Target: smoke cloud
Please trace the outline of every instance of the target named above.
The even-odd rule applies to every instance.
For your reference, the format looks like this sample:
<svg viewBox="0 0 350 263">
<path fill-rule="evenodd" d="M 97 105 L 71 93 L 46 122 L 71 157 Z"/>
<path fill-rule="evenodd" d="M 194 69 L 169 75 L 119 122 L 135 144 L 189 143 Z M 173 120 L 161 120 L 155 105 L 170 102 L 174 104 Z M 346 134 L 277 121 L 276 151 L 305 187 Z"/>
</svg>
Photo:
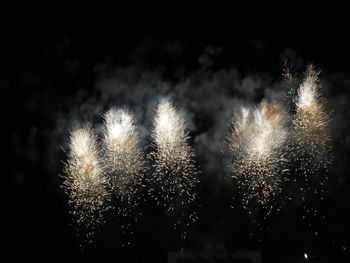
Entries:
<svg viewBox="0 0 350 263">
<path fill-rule="evenodd" d="M 219 233 L 225 233 L 228 238 L 244 236 L 239 226 L 245 222 L 235 211 L 226 210 L 235 194 L 235 186 L 229 178 L 227 137 L 233 115 L 243 107 L 255 108 L 263 101 L 274 101 L 288 108 L 285 99 L 291 84 L 282 77 L 282 61 L 287 57 L 299 79 L 308 64 L 308 58 L 300 58 L 295 50 L 289 49 L 275 56 L 281 58 L 281 68 L 280 75 L 266 71 L 241 69 L 233 60 L 229 66 L 217 63 L 226 51 L 220 47 L 208 47 L 201 51 L 195 62 L 183 64 L 178 62 L 184 48 L 180 43 L 162 45 L 160 53 L 173 63 L 154 61 L 145 55 L 155 53 L 144 44 L 134 51 L 127 63 L 116 63 L 107 59 L 93 65 L 93 71 L 88 73 L 93 80 L 93 84 L 79 79 L 84 65 L 83 61 L 68 59 L 64 63 L 63 75 L 73 83 L 75 89 L 56 94 L 49 90 L 40 90 L 28 95 L 23 103 L 24 109 L 29 116 L 34 115 L 42 122 L 33 122 L 27 131 L 14 130 L 9 139 L 12 148 L 4 150 L 4 154 L 24 161 L 10 172 L 12 181 L 20 191 L 43 178 L 34 178 L 27 172 L 38 168 L 45 175 L 46 191 L 59 198 L 54 199 L 64 207 L 65 197 L 61 188 L 62 180 L 58 175 L 62 173 L 64 166 L 61 161 L 67 158 L 64 151 L 68 151 L 69 133 L 75 122 L 90 122 L 97 137 L 103 139 L 103 115 L 109 108 L 126 108 L 132 112 L 139 131 L 140 147 L 145 149 L 145 156 L 150 150 L 152 123 L 157 105 L 162 98 L 170 99 L 179 110 L 188 125 L 190 138 L 189 143 L 196 155 L 196 162 L 201 169 L 199 188 L 200 207 L 198 211 L 199 217 L 205 219 L 192 229 L 189 235 L 200 239 L 215 236 Z M 320 78 L 321 94 L 328 102 L 327 110 L 331 112 L 330 130 L 334 157 L 334 163 L 329 168 L 329 180 L 326 196 L 328 203 L 326 204 L 327 214 L 330 218 L 341 209 L 345 216 L 337 222 L 338 233 L 347 227 L 349 212 L 340 207 L 339 200 L 346 200 L 349 181 L 347 174 L 350 168 L 350 112 L 349 108 L 350 100 L 349 90 L 350 82 L 350 72 L 321 68 Z M 23 81 L 33 86 L 45 86 L 51 84 L 46 75 L 40 75 L 23 76 Z M 154 235 L 165 232 L 166 224 L 159 224 Z M 143 220 L 147 223 L 152 222 L 152 216 L 145 211 Z M 287 216 L 279 220 L 287 223 L 294 219 Z M 230 217 L 231 212 L 236 213 L 234 218 Z"/>
</svg>

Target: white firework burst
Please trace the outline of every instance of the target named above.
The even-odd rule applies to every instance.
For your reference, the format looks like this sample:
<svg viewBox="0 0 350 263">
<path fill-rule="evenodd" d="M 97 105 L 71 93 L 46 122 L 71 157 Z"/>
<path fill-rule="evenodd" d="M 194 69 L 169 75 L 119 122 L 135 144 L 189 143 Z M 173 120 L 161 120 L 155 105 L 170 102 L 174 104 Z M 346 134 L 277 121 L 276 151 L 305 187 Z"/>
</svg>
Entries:
<svg viewBox="0 0 350 263">
<path fill-rule="evenodd" d="M 193 220 L 197 220 L 197 216 L 195 211 L 187 211 L 192 203 L 196 200 L 197 194 L 196 189 L 198 182 L 198 170 L 196 167 L 194 159 L 195 157 L 193 150 L 188 144 L 188 138 L 187 125 L 176 108 L 168 100 L 162 99 L 156 110 L 156 115 L 154 121 L 154 129 L 152 134 L 152 138 L 154 151 L 150 153 L 150 157 L 154 162 L 154 172 L 150 178 L 150 182 L 153 188 L 149 190 L 150 195 L 154 197 L 158 204 L 162 205 L 167 213 L 174 212 L 177 217 L 177 226 L 182 221 Z M 182 237 L 186 237 L 186 232 L 184 232 Z"/>
<path fill-rule="evenodd" d="M 242 107 L 239 113 L 234 116 L 232 133 L 229 136 L 229 148 L 233 156 L 232 162 L 230 165 L 232 172 L 232 177 L 237 181 L 239 188 L 243 194 L 243 206 L 247 207 L 254 201 L 271 211 L 275 198 L 281 191 L 281 182 L 285 179 L 284 175 L 289 171 L 288 166 L 288 161 L 286 158 L 286 141 L 288 133 L 285 127 L 284 119 L 285 115 L 280 105 L 276 103 L 270 103 L 262 102 L 259 107 L 254 110 L 248 108 Z"/>
<path fill-rule="evenodd" d="M 325 106 L 325 102 L 321 97 L 319 91 L 319 72 L 316 71 L 312 65 L 310 65 L 305 73 L 305 77 L 298 89 L 294 102 L 296 108 L 296 112 L 292 119 L 294 131 L 294 139 L 296 143 L 296 150 L 300 158 L 307 158 L 310 160 L 304 160 L 306 166 L 311 166 L 312 169 L 306 173 L 317 172 L 320 168 L 329 166 L 330 160 L 330 141 L 329 128 L 328 126 L 330 118 Z"/>
<path fill-rule="evenodd" d="M 110 178 L 113 189 L 119 198 L 120 204 L 117 208 L 119 213 L 123 216 L 137 215 L 134 213 L 138 211 L 139 202 L 142 197 L 142 190 L 144 186 L 143 180 L 146 170 L 146 166 L 142 150 L 140 147 L 139 133 L 138 133 L 133 114 L 129 111 L 125 109 L 110 109 L 104 116 L 104 135 L 103 137 L 104 169 Z"/>
<path fill-rule="evenodd" d="M 77 224 L 84 229 L 87 239 L 90 239 L 93 235 L 97 226 L 104 222 L 103 215 L 109 208 L 110 194 L 108 190 L 108 183 L 104 175 L 99 156 L 99 150 L 97 146 L 96 139 L 90 125 L 77 125 L 70 134 L 68 159 L 66 164 L 65 171 L 66 176 L 63 185 L 64 189 L 68 196 L 71 210 Z"/>
<path fill-rule="evenodd" d="M 311 64 L 306 70 L 304 79 L 297 89 L 294 99 L 295 113 L 292 117 L 293 131 L 293 138 L 292 155 L 296 164 L 296 171 L 298 175 L 302 175 L 305 180 L 300 190 L 306 194 L 314 194 L 322 199 L 322 195 L 327 178 L 324 172 L 332 161 L 329 127 L 330 116 L 326 109 L 325 100 L 321 98 L 320 93 L 319 77 L 319 72 L 315 70 Z M 305 200 L 304 195 L 302 200 Z"/>
</svg>

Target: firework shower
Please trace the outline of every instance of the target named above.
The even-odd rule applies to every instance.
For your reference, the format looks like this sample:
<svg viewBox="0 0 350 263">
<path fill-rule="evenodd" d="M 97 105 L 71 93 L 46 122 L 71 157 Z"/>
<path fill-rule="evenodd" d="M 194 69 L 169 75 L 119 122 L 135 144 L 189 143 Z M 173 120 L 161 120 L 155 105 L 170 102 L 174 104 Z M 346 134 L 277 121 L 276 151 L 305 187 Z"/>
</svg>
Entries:
<svg viewBox="0 0 350 263">
<path fill-rule="evenodd" d="M 198 219 L 194 206 L 198 194 L 196 188 L 200 180 L 200 171 L 196 163 L 194 151 L 188 143 L 190 138 L 184 114 L 174 107 L 169 99 L 161 99 L 155 108 L 153 128 L 150 140 L 152 149 L 146 156 L 140 142 L 140 136 L 135 119 L 131 111 L 124 109 L 110 109 L 104 116 L 102 150 L 97 144 L 96 137 L 88 124 L 80 124 L 71 131 L 68 160 L 66 166 L 66 180 L 63 185 L 69 197 L 73 215 L 77 223 L 87 229 L 87 238 L 92 237 L 96 227 L 103 222 L 103 213 L 115 206 L 120 215 L 137 218 L 142 216 L 137 210 L 145 188 L 149 196 L 175 218 L 174 229 L 181 228 L 181 236 L 185 239 L 190 220 L 194 222 Z M 284 184 L 289 181 L 291 164 L 299 177 L 292 178 L 294 182 L 303 180 L 307 188 L 301 188 L 301 195 L 307 195 L 309 191 L 317 190 L 321 199 L 326 177 L 324 170 L 320 173 L 322 177 L 318 184 L 311 185 L 312 177 L 331 163 L 330 140 L 328 124 L 330 117 L 326 109 L 326 102 L 320 97 L 318 73 L 311 64 L 307 69 L 302 80 L 295 80 L 288 69 L 287 80 L 290 85 L 285 94 L 285 101 L 263 101 L 258 105 L 239 107 L 234 114 L 231 127 L 226 140 L 230 156 L 226 164 L 230 169 L 232 177 L 238 187 L 242 200 L 242 206 L 249 210 L 263 209 L 267 215 L 273 211 L 277 199 L 281 199 Z M 116 195 L 117 205 L 112 204 L 111 195 Z M 289 103 L 292 107 L 284 108 Z"/>
</svg>

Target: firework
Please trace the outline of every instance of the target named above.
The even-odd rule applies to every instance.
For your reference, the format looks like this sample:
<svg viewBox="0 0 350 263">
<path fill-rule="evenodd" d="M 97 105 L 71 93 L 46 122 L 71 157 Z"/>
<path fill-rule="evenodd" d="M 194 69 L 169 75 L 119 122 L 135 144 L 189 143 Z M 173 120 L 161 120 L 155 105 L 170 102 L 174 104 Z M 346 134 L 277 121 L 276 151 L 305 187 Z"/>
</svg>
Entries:
<svg viewBox="0 0 350 263">
<path fill-rule="evenodd" d="M 330 152 L 331 148 L 330 143 L 329 127 L 328 126 L 330 118 L 326 108 L 324 100 L 320 97 L 318 73 L 311 64 L 307 69 L 304 79 L 296 91 L 296 94 L 293 101 L 295 108 L 295 113 L 292 118 L 293 130 L 293 155 L 297 165 L 297 173 L 303 175 L 305 179 L 305 184 L 300 190 L 311 190 L 316 193 L 320 191 L 323 192 L 323 186 L 327 178 L 320 171 L 327 168 L 331 161 L 331 156 Z"/>
<path fill-rule="evenodd" d="M 110 195 L 108 191 L 108 184 L 106 178 L 104 177 L 102 167 L 99 158 L 99 152 L 93 132 L 89 125 L 75 127 L 70 133 L 69 150 L 68 160 L 65 169 L 66 177 L 63 186 L 69 198 L 70 207 L 76 223 L 83 228 L 87 238 L 89 239 L 92 237 L 97 226 L 103 223 L 103 215 L 109 208 Z"/>
<path fill-rule="evenodd" d="M 288 133 L 285 127 L 285 115 L 280 105 L 276 103 L 270 103 L 262 102 L 259 107 L 254 110 L 248 108 L 242 107 L 240 111 L 235 117 L 233 121 L 233 128 L 229 138 L 229 148 L 233 156 L 233 159 L 230 167 L 233 173 L 232 177 L 237 181 L 239 188 L 243 194 L 243 206 L 248 207 L 254 200 L 265 208 L 272 209 L 272 204 L 276 197 L 281 191 L 281 181 L 284 180 L 284 174 L 288 172 L 288 163 L 285 152 L 286 141 Z"/>
<path fill-rule="evenodd" d="M 130 211 L 137 212 L 140 200 L 142 196 L 141 192 L 144 186 L 143 182 L 144 174 L 146 170 L 146 166 L 143 156 L 143 152 L 140 147 L 140 143 L 139 134 L 132 113 L 124 109 L 110 109 L 104 116 L 104 133 L 103 142 L 104 164 L 104 169 L 109 176 L 113 190 L 119 198 L 120 204 L 117 209 L 120 214 L 125 217 L 132 214 Z"/>
<path fill-rule="evenodd" d="M 189 138 L 185 122 L 176 108 L 167 100 L 162 100 L 157 107 L 152 138 L 154 151 L 150 153 L 150 157 L 154 162 L 154 171 L 149 181 L 153 187 L 149 192 L 154 198 L 158 204 L 163 206 L 166 212 L 182 213 L 196 200 L 196 187 L 198 183 L 197 177 L 198 173 L 194 160 L 195 155 L 192 149 L 187 142 Z M 197 218 L 195 211 L 187 212 L 185 217 L 195 221 Z M 177 222 L 179 225 L 182 218 L 179 217 Z"/>
</svg>

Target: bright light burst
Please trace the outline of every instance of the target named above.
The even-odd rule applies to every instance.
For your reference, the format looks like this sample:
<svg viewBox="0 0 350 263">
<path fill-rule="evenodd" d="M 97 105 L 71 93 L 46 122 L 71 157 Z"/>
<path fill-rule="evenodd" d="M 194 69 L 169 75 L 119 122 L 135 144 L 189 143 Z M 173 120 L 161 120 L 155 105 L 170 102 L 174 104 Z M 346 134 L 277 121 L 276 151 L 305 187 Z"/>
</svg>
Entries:
<svg viewBox="0 0 350 263">
<path fill-rule="evenodd" d="M 229 136 L 229 148 L 233 156 L 233 160 L 230 166 L 232 172 L 232 176 L 238 184 L 238 186 L 243 195 L 243 206 L 246 208 L 254 201 L 260 204 L 270 212 L 273 206 L 272 205 L 275 198 L 281 191 L 281 181 L 284 180 L 284 175 L 289 171 L 285 148 L 287 136 L 287 131 L 285 127 L 285 114 L 281 106 L 276 103 L 272 103 L 262 102 L 259 107 L 253 110 L 245 107 L 241 108 L 239 113 L 234 116 L 232 133 Z"/>
<path fill-rule="evenodd" d="M 328 126 L 330 117 L 326 109 L 324 100 L 322 100 L 319 91 L 319 74 L 311 64 L 307 69 L 304 79 L 297 90 L 296 95 L 294 99 L 295 113 L 292 119 L 293 127 L 293 155 L 297 164 L 297 173 L 303 175 L 305 179 L 305 185 L 301 189 L 302 191 L 317 194 L 324 191 L 324 185 L 327 178 L 320 170 L 327 169 L 332 160 L 330 152 L 331 152 L 329 128 Z"/>
<path fill-rule="evenodd" d="M 93 236 L 97 226 L 103 223 L 103 213 L 109 209 L 110 195 L 108 191 L 108 182 L 103 174 L 103 170 L 99 158 L 99 151 L 96 143 L 96 139 L 89 125 L 75 127 L 72 131 L 70 135 L 68 160 L 65 169 L 66 177 L 63 186 L 69 198 L 70 207 L 76 223 L 83 228 L 88 240 Z"/>
<path fill-rule="evenodd" d="M 271 212 L 278 196 L 282 190 L 282 185 L 289 174 L 292 161 L 297 174 L 302 174 L 306 182 L 301 191 L 311 190 L 317 195 L 327 177 L 317 178 L 320 170 L 327 168 L 331 161 L 330 150 L 330 138 L 328 125 L 330 118 L 319 92 L 318 72 L 310 65 L 302 82 L 296 90 L 292 100 L 295 111 L 291 118 L 292 127 L 290 131 L 285 127 L 289 118 L 279 103 L 262 101 L 257 108 L 244 107 L 234 116 L 232 128 L 228 138 L 228 145 L 232 155 L 231 172 L 243 197 L 242 203 L 244 208 L 261 206 Z M 126 109 L 111 109 L 104 116 L 104 124 L 102 146 L 102 160 L 95 136 L 89 125 L 78 125 L 70 133 L 68 160 L 65 169 L 64 189 L 69 198 L 71 211 L 77 224 L 85 230 L 86 237 L 90 240 L 99 224 L 103 223 L 103 213 L 110 209 L 111 191 L 115 193 L 118 200 L 117 210 L 124 217 L 134 216 L 135 221 L 140 214 L 138 207 L 141 201 L 147 167 L 143 151 L 140 146 L 140 140 L 133 114 Z M 153 149 L 148 156 L 153 162 L 153 170 L 148 179 L 150 186 L 149 193 L 160 206 L 176 220 L 174 228 L 185 226 L 181 236 L 185 238 L 189 221 L 195 221 L 199 218 L 193 208 L 197 197 L 198 176 L 199 172 L 195 164 L 195 153 L 188 143 L 189 137 L 186 124 L 182 115 L 168 100 L 162 99 L 156 109 L 153 132 L 151 136 Z M 309 183 L 315 178 L 318 184 Z M 292 75 L 288 72 L 288 78 L 292 79 Z"/>
<path fill-rule="evenodd" d="M 149 190 L 150 195 L 154 197 L 158 204 L 163 206 L 167 213 L 175 213 L 178 221 L 175 225 L 180 225 L 182 220 L 191 220 L 195 221 L 197 219 L 196 212 L 192 211 L 187 211 L 190 205 L 195 201 L 197 196 L 196 189 L 198 182 L 198 171 L 195 165 L 194 158 L 195 156 L 193 151 L 187 142 L 189 138 L 185 122 L 176 108 L 167 100 L 161 100 L 156 110 L 156 115 L 154 121 L 154 129 L 152 134 L 152 138 L 154 151 L 150 153 L 150 157 L 154 162 L 154 171 L 150 178 L 150 182 L 153 188 Z M 186 233 L 184 230 L 183 236 L 185 239 Z"/>
<path fill-rule="evenodd" d="M 134 215 L 136 220 L 137 216 L 134 212 L 140 213 L 138 211 L 139 202 L 142 197 L 142 190 L 144 186 L 143 180 L 146 169 L 145 161 L 143 156 L 143 152 L 140 146 L 139 134 L 132 113 L 124 109 L 110 109 L 104 116 L 104 129 L 103 146 L 104 160 L 103 162 L 105 170 L 111 180 L 111 186 L 119 198 L 120 203 L 117 207 L 119 213 L 123 216 L 127 216 Z"/>
<path fill-rule="evenodd" d="M 330 145 L 329 147 L 330 140 L 329 129 L 328 125 L 330 118 L 325 108 L 325 102 L 320 98 L 318 72 L 311 66 L 309 66 L 305 74 L 304 80 L 299 87 L 294 101 L 296 109 L 296 113 L 293 117 L 294 139 L 296 142 L 296 150 L 298 153 L 299 158 L 305 165 L 303 168 L 305 173 L 313 173 L 319 170 L 320 168 L 325 167 L 330 163 L 329 155 Z"/>
</svg>

